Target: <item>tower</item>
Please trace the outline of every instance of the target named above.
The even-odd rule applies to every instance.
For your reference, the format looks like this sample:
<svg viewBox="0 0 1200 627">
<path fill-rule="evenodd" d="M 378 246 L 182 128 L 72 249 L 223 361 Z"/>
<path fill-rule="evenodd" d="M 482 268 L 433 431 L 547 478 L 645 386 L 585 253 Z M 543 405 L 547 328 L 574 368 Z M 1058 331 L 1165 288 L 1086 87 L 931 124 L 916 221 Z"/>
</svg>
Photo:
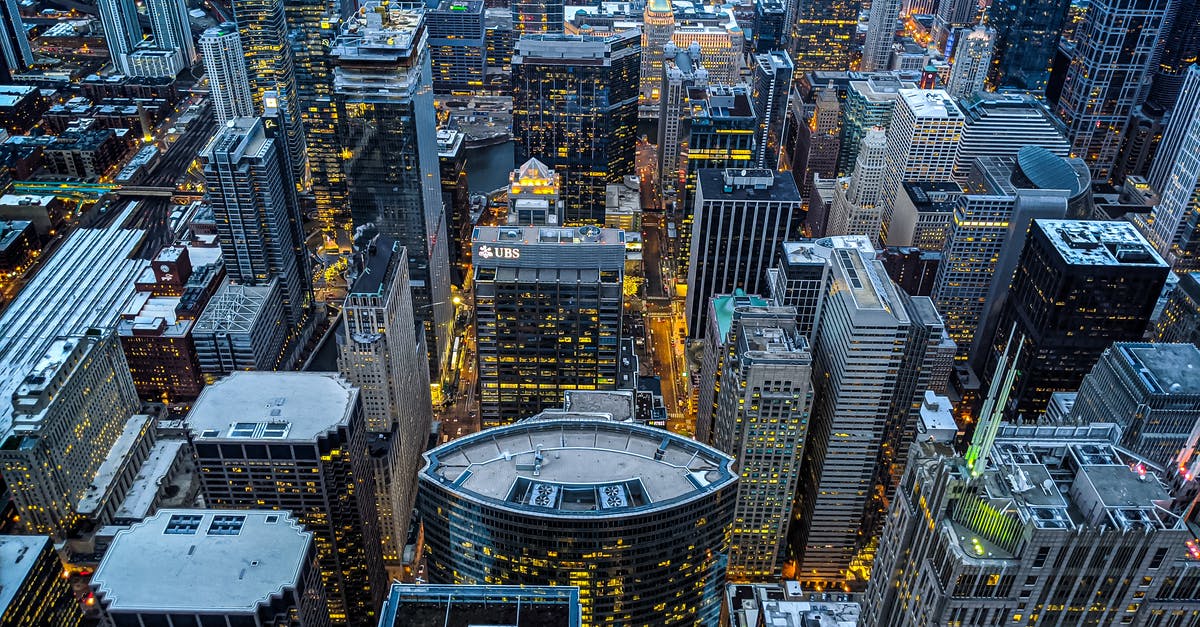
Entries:
<svg viewBox="0 0 1200 627">
<path fill-rule="evenodd" d="M 513 57 L 514 112 L 513 125 L 517 164 L 536 157 L 558 171 L 565 181 L 565 213 L 562 223 L 576 225 L 599 224 L 603 222 L 607 185 L 634 171 L 640 59 L 640 35 L 636 29 L 609 36 L 575 35 L 544 35 L 523 37 L 517 42 Z"/>
<path fill-rule="evenodd" d="M 245 286 L 265 285 L 273 278 L 279 277 L 288 322 L 291 327 L 301 326 L 311 302 L 311 281 L 300 229 L 299 208 L 283 158 L 283 146 L 269 137 L 260 118 L 240 117 L 229 121 L 201 151 L 200 156 L 228 275 Z"/>
<path fill-rule="evenodd" d="M 190 67 L 196 63 L 196 49 L 189 22 L 186 2 L 182 0 L 148 0 L 146 4 L 156 48 L 166 50 L 178 50 L 185 67 Z"/>
<path fill-rule="evenodd" d="M 554 33 L 562 33 L 564 29 L 564 0 L 515 0 L 510 5 L 513 21 L 514 38 L 530 35 Z"/>
<path fill-rule="evenodd" d="M 317 549 L 317 563 L 326 594 L 329 617 L 335 624 L 368 627 L 376 625 L 375 613 L 382 601 L 384 581 L 376 507 L 376 486 L 368 465 L 367 433 L 359 391 L 334 373 L 268 372 L 239 371 L 206 387 L 185 420 L 195 454 L 201 491 L 208 506 L 228 510 L 288 510 L 313 536 Z"/>
<path fill-rule="evenodd" d="M 1069 0 L 1016 0 L 1012 2 L 994 3 L 987 9 L 986 24 L 996 31 L 995 51 L 988 81 L 994 88 L 1011 87 L 1040 94 L 1044 92 L 1050 77 L 1050 66 L 1055 56 L 1060 35 L 1070 4 Z"/>
<path fill-rule="evenodd" d="M 1009 405 L 1003 409 L 1008 420 L 1034 420 L 1044 412 L 1052 392 L 1074 390 L 1111 342 L 1140 340 L 1166 280 L 1168 267 L 1129 223 L 1038 219 L 1033 222 L 988 348 L 988 355 L 980 379 L 987 385 L 997 375 L 997 361 L 1007 348 L 1010 331 L 1016 324 L 1015 338 L 1022 338 L 1020 357 L 1014 364 L 1017 374 Z"/>
<path fill-rule="evenodd" d="M 646 104 L 658 104 L 662 95 L 658 91 L 664 69 L 663 65 L 666 58 L 665 46 L 670 43 L 674 28 L 674 11 L 670 0 L 653 0 L 646 3 L 643 15 L 642 40 L 641 46 L 642 52 L 640 70 L 641 100 Z"/>
<path fill-rule="evenodd" d="M 108 49 L 114 68 L 120 73 L 128 75 L 131 69 L 128 59 L 134 48 L 143 38 L 134 0 L 100 0 L 97 5 L 105 37 L 105 44 Z"/>
<path fill-rule="evenodd" d="M 862 139 L 854 171 L 846 184 L 839 182 L 834 189 L 834 199 L 829 215 L 825 233 L 829 235 L 856 235 L 874 237 L 881 227 L 882 209 L 879 205 L 887 163 L 887 134 L 882 128 L 873 128 Z"/>
<path fill-rule="evenodd" d="M 35 61 L 23 20 L 20 15 L 17 0 L 3 0 L 0 4 L 0 53 L 3 57 L 3 65 L 7 67 L 9 72 L 16 73 L 29 68 Z"/>
<path fill-rule="evenodd" d="M 755 112 L 758 116 L 758 130 L 756 134 L 756 146 L 755 163 L 756 167 L 774 169 L 778 167 L 784 142 L 783 138 L 794 67 L 790 57 L 779 50 L 756 55 L 752 89 L 752 95 Z"/>
<path fill-rule="evenodd" d="M 961 99 L 983 90 L 988 70 L 991 64 L 995 35 L 994 31 L 982 24 L 969 31 L 965 30 L 957 43 L 949 80 L 946 89 L 953 97 Z"/>
<path fill-rule="evenodd" d="M 1125 125 L 1133 108 L 1144 100 L 1149 87 L 1149 75 L 1162 31 L 1168 0 L 1097 0 L 1089 4 L 1077 34 L 1077 44 L 1070 55 L 1071 59 L 1056 111 L 1066 124 L 1073 152 L 1088 161 L 1094 180 L 1109 181 L 1119 152 Z"/>
<path fill-rule="evenodd" d="M 429 10 L 426 14 L 428 25 L 433 87 L 436 93 L 469 93 L 483 88 L 486 71 L 484 4 L 483 0 L 442 0 L 436 9 Z"/>
<path fill-rule="evenodd" d="M 864 72 L 885 71 L 890 67 L 890 59 L 900 13 L 901 0 L 883 0 L 879 2 L 873 2 L 870 9 L 866 38 L 864 45 L 860 69 Z"/>
<path fill-rule="evenodd" d="M 796 71 L 803 74 L 818 70 L 843 71 L 850 67 L 855 45 L 859 11 L 862 4 L 845 0 L 830 0 L 812 1 L 791 0 L 787 3 L 788 13 L 785 24 L 790 25 L 790 38 L 788 49 L 794 60 Z"/>
<path fill-rule="evenodd" d="M 1149 237 L 1159 252 L 1176 270 L 1189 271 L 1200 269 L 1200 213 L 1197 202 L 1200 197 L 1200 66 L 1192 65 L 1187 71 L 1172 118 L 1164 133 L 1150 172 L 1149 183 L 1160 195 L 1160 201 L 1151 211 Z"/>
<path fill-rule="evenodd" d="M 707 327 L 704 321 L 711 296 L 733 293 L 737 288 L 753 294 L 767 292 L 767 273 L 780 247 L 788 238 L 799 219 L 801 199 L 792 176 L 765 169 L 703 169 L 699 170 L 687 277 L 688 289 L 686 305 L 688 327 L 691 338 L 705 338 Z"/>
<path fill-rule="evenodd" d="M 226 23 L 219 26 L 207 29 L 199 38 L 199 46 L 204 62 L 205 72 L 209 79 L 210 95 L 217 123 L 223 125 L 233 118 L 250 116 L 254 114 L 252 95 L 246 71 L 246 64 L 241 39 L 234 23 Z"/>
<path fill-rule="evenodd" d="M 432 380 L 439 380 L 450 351 L 452 316 L 448 230 L 442 203 L 430 61 L 423 13 L 369 2 L 348 21 L 331 52 L 335 66 L 334 95 L 339 126 L 338 134 L 349 191 L 349 205 L 355 228 L 368 237 L 376 233 L 395 240 L 407 250 L 412 281 L 415 317 L 423 324 Z"/>
<path fill-rule="evenodd" d="M 685 184 L 687 136 L 689 112 L 685 107 L 690 89 L 707 87 L 708 74 L 701 64 L 701 52 L 698 44 L 694 44 L 685 49 L 679 48 L 669 42 L 664 48 L 664 57 L 660 91 L 660 118 L 658 142 L 659 170 L 663 190 L 681 189 Z"/>
</svg>

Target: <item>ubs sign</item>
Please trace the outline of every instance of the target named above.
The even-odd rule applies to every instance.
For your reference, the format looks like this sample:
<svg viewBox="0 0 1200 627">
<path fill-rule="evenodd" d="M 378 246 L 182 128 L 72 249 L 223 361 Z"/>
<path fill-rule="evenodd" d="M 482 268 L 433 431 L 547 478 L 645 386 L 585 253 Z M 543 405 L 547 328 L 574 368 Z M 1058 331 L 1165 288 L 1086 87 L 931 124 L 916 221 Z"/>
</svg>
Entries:
<svg viewBox="0 0 1200 627">
<path fill-rule="evenodd" d="M 477 255 L 482 259 L 487 260 L 495 258 L 498 259 L 519 259 L 521 251 L 517 248 L 505 247 L 495 247 L 488 245 L 481 245 L 478 250 Z"/>
</svg>

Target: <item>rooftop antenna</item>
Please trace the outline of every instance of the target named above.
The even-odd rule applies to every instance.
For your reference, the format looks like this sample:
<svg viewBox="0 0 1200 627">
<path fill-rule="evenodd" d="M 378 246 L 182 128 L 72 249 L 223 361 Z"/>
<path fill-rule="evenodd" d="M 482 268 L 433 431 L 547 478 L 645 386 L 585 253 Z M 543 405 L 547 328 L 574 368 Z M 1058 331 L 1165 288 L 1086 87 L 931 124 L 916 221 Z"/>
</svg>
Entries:
<svg viewBox="0 0 1200 627">
<path fill-rule="evenodd" d="M 980 419 L 967 452 L 966 459 L 972 478 L 980 477 L 986 468 L 987 460 L 1000 425 L 1004 408 L 1007 404 L 1017 372 L 1016 365 L 1022 351 L 1025 338 L 1022 334 L 1011 363 L 1008 359 L 1016 329 L 1015 321 L 1006 342 L 1005 350 L 998 362 L 996 371 L 980 415 Z"/>
</svg>

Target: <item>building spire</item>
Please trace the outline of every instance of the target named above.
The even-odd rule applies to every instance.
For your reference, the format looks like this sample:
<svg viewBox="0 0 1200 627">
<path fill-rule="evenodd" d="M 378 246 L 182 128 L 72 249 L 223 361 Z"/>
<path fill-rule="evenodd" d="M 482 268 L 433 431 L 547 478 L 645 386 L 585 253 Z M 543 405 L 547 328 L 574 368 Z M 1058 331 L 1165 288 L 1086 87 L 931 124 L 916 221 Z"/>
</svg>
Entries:
<svg viewBox="0 0 1200 627">
<path fill-rule="evenodd" d="M 987 459 L 996 436 L 1004 409 L 1010 395 L 1017 370 L 1015 366 L 1020 357 L 1025 337 L 1021 336 L 1014 356 L 1010 363 L 1008 359 L 1016 329 L 1016 323 L 1014 323 L 1007 340 L 1004 353 L 1000 357 L 994 377 L 980 415 L 980 420 L 975 429 L 971 444 L 965 457 L 972 478 L 981 476 L 986 469 Z"/>
</svg>

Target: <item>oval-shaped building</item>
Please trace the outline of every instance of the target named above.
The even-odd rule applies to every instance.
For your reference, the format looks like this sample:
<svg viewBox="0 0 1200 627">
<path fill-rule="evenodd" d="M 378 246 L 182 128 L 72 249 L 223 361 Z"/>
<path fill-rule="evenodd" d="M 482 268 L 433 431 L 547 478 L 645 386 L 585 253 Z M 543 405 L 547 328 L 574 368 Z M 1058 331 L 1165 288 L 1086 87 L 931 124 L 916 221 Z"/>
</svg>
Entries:
<svg viewBox="0 0 1200 627">
<path fill-rule="evenodd" d="M 529 419 L 455 440 L 425 453 L 427 462 L 419 477 L 418 507 L 424 522 L 428 578 L 431 583 L 571 585 L 580 587 L 583 625 L 718 625 L 737 485 L 731 458 L 710 447 L 660 429 L 598 419 Z"/>
</svg>

